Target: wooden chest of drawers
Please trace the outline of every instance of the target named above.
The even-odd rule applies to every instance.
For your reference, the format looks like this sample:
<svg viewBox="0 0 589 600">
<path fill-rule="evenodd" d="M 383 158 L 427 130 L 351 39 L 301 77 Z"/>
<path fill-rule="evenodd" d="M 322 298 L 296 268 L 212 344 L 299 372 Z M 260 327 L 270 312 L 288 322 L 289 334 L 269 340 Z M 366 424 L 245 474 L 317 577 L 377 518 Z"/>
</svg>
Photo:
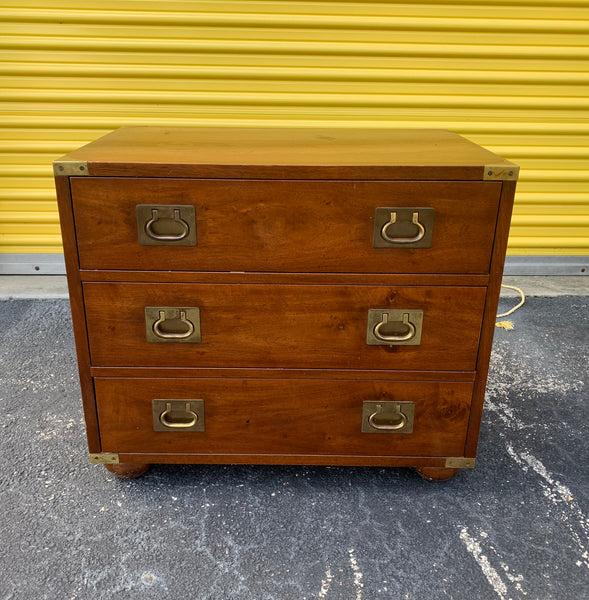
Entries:
<svg viewBox="0 0 589 600">
<path fill-rule="evenodd" d="M 518 167 L 451 132 L 432 130 L 381 130 L 122 128 L 54 162 L 90 457 L 122 476 L 136 476 L 150 463 L 232 463 L 411 466 L 428 479 L 445 479 L 474 464 L 499 291 Z"/>
</svg>

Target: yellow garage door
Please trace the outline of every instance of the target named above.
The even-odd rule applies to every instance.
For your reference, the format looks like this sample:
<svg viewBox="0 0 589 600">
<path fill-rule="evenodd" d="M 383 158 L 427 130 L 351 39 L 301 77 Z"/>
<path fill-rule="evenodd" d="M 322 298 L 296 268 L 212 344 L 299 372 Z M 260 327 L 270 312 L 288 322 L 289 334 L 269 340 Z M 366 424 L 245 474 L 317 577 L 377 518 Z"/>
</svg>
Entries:
<svg viewBox="0 0 589 600">
<path fill-rule="evenodd" d="M 381 2 L 193 1 L 31 0 L 0 1 L 1 18 L 2 96 L 0 100 L 0 256 L 60 254 L 61 246 L 50 161 L 111 130 L 126 125 L 238 126 L 435 127 L 452 129 L 522 165 L 509 246 L 510 255 L 556 256 L 589 254 L 589 2 L 577 0 L 478 1 Z"/>
</svg>

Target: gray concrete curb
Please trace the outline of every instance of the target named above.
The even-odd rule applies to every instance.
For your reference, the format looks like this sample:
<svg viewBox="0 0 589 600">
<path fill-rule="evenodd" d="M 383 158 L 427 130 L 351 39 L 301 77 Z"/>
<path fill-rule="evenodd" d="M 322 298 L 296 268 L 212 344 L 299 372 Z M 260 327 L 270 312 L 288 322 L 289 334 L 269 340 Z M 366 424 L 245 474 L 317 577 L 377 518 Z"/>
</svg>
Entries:
<svg viewBox="0 0 589 600">
<path fill-rule="evenodd" d="M 37 299 L 47 299 L 68 298 L 66 276 L 52 275 L 47 276 L 39 275 L 6 275 L 0 277 L 0 300 Z M 527 297 L 548 297 L 577 295 L 582 296 L 589 295 L 589 277 L 577 276 L 509 276 L 504 278 L 503 283 L 521 288 Z M 502 297 L 518 296 L 518 292 L 508 289 L 502 288 Z"/>
</svg>

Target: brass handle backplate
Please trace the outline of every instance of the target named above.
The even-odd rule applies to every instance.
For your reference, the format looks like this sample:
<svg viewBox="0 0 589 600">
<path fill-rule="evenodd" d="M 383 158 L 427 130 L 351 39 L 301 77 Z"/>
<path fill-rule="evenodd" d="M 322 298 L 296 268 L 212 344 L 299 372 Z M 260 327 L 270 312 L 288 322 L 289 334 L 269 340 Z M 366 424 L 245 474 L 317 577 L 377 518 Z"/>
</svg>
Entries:
<svg viewBox="0 0 589 600">
<path fill-rule="evenodd" d="M 375 209 L 373 239 L 373 247 L 378 248 L 390 247 L 421 248 L 431 247 L 432 243 L 433 224 L 435 211 L 430 207 L 380 207 Z"/>
<path fill-rule="evenodd" d="M 368 311 L 366 344 L 371 345 L 420 345 L 422 332 L 423 318 L 423 311 L 419 310 L 408 310 L 398 309 L 394 310 L 380 309 L 371 309 Z"/>
<path fill-rule="evenodd" d="M 361 431 L 365 433 L 412 433 L 413 429 L 415 409 L 415 402 L 375 401 L 364 401 L 362 411 L 362 424 Z"/>
<path fill-rule="evenodd" d="M 153 427 L 154 431 L 205 431 L 204 414 L 204 400 L 154 399 L 152 402 L 152 407 Z"/>
<path fill-rule="evenodd" d="M 197 343 L 201 343 L 200 320 L 200 309 L 196 307 L 145 307 L 146 338 L 148 342 L 164 342 Z"/>
<path fill-rule="evenodd" d="M 191 246 L 196 245 L 196 231 L 195 208 L 189 205 L 136 205 L 136 211 L 138 242 L 142 245 L 158 245 Z"/>
</svg>

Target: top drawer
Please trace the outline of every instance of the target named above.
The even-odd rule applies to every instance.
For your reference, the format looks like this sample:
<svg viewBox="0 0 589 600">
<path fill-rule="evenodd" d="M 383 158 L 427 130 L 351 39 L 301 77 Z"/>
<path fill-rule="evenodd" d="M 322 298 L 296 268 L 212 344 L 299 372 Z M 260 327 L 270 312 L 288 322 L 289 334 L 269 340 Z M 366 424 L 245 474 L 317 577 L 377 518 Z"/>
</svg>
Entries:
<svg viewBox="0 0 589 600">
<path fill-rule="evenodd" d="M 85 177 L 70 179 L 80 265 L 81 269 L 212 271 L 374 273 L 488 273 L 502 182 L 328 181 L 217 180 L 150 178 L 106 178 Z"/>
</svg>

